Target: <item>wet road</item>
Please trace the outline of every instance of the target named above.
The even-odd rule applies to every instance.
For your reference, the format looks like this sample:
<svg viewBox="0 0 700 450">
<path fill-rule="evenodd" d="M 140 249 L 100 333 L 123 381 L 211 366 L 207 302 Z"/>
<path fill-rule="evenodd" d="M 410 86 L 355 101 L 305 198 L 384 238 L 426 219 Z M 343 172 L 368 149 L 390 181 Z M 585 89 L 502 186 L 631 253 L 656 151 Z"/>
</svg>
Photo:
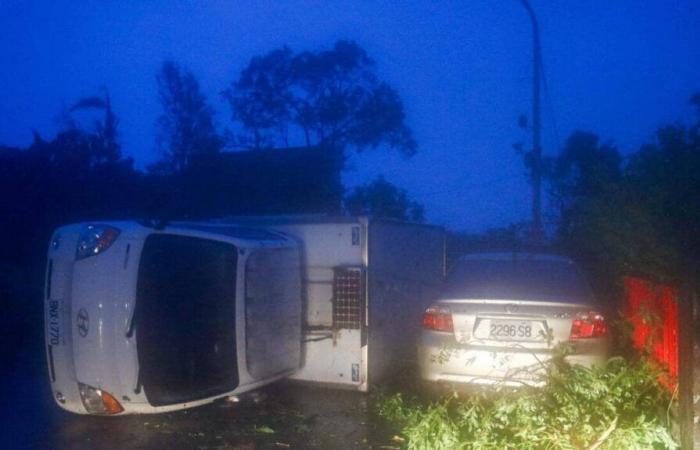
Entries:
<svg viewBox="0 0 700 450">
<path fill-rule="evenodd" d="M 10 373 L 4 372 L 2 403 L 3 407 L 2 448 L 138 449 L 177 448 L 250 449 L 287 448 L 332 449 L 393 448 L 391 433 L 381 428 L 381 421 L 372 414 L 372 397 L 360 393 L 325 389 L 283 382 L 264 389 L 258 398 L 245 398 L 239 403 L 221 402 L 186 411 L 165 414 L 115 417 L 93 417 L 72 415 L 61 410 L 53 404 L 42 362 L 22 359 Z"/>
<path fill-rule="evenodd" d="M 35 348 L 22 351 L 11 370 L 3 369 L 2 419 L 0 448 L 137 449 L 266 449 L 270 448 L 329 449 L 397 448 L 390 431 L 382 428 L 380 419 L 373 414 L 372 397 L 362 393 L 333 390 L 284 382 L 262 389 L 258 398 L 245 398 L 237 403 L 223 401 L 190 410 L 164 414 L 114 417 L 94 417 L 73 415 L 60 410 L 52 401 L 42 354 Z"/>
<path fill-rule="evenodd" d="M 373 414 L 372 397 L 362 393 L 325 389 L 285 382 L 264 388 L 256 402 L 251 397 L 238 403 L 221 402 L 190 410 L 164 414 L 114 417 L 92 417 L 69 414 L 57 407 L 51 397 L 43 348 L 41 295 L 40 288 L 40 274 L 20 284 L 20 276 L 10 276 L 6 270 L 0 282 L 0 299 L 5 309 L 1 322 L 2 335 L 0 383 L 0 449 L 24 448 L 31 449 L 160 449 L 332 449 L 397 448 L 390 431 L 382 427 L 382 421 Z"/>
</svg>

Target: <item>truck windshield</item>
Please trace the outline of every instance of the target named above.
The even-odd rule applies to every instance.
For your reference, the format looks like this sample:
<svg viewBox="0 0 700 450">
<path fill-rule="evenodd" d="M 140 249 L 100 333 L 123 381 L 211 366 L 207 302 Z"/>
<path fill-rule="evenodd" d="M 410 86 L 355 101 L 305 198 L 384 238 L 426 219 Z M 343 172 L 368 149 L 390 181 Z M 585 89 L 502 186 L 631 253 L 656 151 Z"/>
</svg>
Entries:
<svg viewBox="0 0 700 450">
<path fill-rule="evenodd" d="M 237 258 L 236 246 L 216 241 L 170 234 L 153 234 L 146 239 L 139 266 L 135 317 L 140 380 L 149 403 L 155 406 L 186 402 L 209 397 L 236 389 L 238 383 L 238 376 L 235 328 L 235 289 Z"/>
</svg>

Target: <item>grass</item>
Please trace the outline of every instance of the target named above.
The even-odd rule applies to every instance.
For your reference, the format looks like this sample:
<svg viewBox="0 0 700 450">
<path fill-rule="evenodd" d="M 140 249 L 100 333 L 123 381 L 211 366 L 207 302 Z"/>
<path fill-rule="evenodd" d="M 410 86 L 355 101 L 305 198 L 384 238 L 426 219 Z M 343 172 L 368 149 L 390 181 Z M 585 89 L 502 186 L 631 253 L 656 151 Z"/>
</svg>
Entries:
<svg viewBox="0 0 700 450">
<path fill-rule="evenodd" d="M 667 412 L 671 401 L 670 394 L 657 382 L 657 373 L 642 360 L 630 361 L 617 357 L 610 359 L 603 367 L 589 368 L 569 365 L 560 360 L 554 362 L 545 376 L 547 383 L 543 388 L 523 388 L 517 391 L 504 390 L 495 395 L 476 393 L 464 396 L 454 393 L 437 401 L 398 393 L 381 395 L 377 403 L 377 413 L 391 424 L 405 440 L 407 449 L 615 449 L 673 449 L 678 447 L 669 433 Z"/>
</svg>

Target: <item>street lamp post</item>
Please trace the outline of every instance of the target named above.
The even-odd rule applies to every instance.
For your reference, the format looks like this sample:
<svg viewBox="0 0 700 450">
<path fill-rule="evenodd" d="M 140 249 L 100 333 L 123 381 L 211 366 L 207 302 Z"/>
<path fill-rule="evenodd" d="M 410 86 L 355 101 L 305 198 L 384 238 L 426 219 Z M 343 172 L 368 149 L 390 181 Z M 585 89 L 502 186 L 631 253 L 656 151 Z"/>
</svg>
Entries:
<svg viewBox="0 0 700 450">
<path fill-rule="evenodd" d="M 534 240 L 540 241 L 543 235 L 541 216 L 541 190 L 542 168 L 541 129 L 540 104 L 541 70 L 541 55 L 539 31 L 539 27 L 535 13 L 528 0 L 521 0 L 522 5 L 525 7 L 531 20 L 533 32 L 533 108 L 532 112 L 533 122 L 533 134 L 531 167 L 532 197 L 532 236 Z"/>
</svg>

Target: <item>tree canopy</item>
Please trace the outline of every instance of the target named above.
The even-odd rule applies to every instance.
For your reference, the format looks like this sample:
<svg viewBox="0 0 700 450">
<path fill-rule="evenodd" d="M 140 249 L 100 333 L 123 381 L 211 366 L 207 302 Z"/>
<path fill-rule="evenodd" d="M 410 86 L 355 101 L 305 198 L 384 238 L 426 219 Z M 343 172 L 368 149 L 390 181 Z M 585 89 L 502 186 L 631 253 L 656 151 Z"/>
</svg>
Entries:
<svg viewBox="0 0 700 450">
<path fill-rule="evenodd" d="M 379 80 L 375 73 L 375 63 L 356 42 L 340 40 L 330 50 L 296 53 L 286 47 L 271 51 L 265 55 L 253 58 L 237 79 L 222 94 L 231 107 L 232 119 L 240 125 L 242 132 L 236 138 L 237 145 L 256 149 L 291 145 L 320 146 L 344 149 L 352 146 L 357 152 L 385 144 L 410 157 L 416 150 L 416 143 L 406 123 L 403 104 L 397 92 L 386 83 Z"/>
<path fill-rule="evenodd" d="M 179 172 L 186 168 L 192 155 L 197 154 L 212 154 L 220 151 L 222 142 L 216 131 L 213 117 L 214 113 L 205 96 L 200 90 L 199 83 L 191 72 L 172 61 L 165 61 L 162 66 L 157 76 L 158 92 L 163 111 L 157 122 L 157 145 L 164 158 L 158 163 L 150 168 L 157 172 Z"/>
<path fill-rule="evenodd" d="M 380 176 L 373 181 L 363 186 L 358 187 L 345 198 L 345 208 L 352 215 L 370 215 L 375 217 L 388 218 L 407 221 L 418 222 L 424 222 L 424 207 L 408 198 L 406 191 L 397 187 Z"/>
<path fill-rule="evenodd" d="M 622 274 L 639 274 L 662 280 L 674 282 L 691 279 L 700 273 L 700 153 L 700 109 L 698 121 L 689 126 L 675 124 L 662 127 L 657 131 L 655 139 L 624 160 L 611 144 L 601 144 L 593 133 L 576 132 L 568 139 L 562 151 L 550 164 L 549 178 L 553 197 L 559 216 L 559 240 L 566 249 L 596 269 L 601 277 L 609 280 Z M 693 104 L 700 107 L 700 94 L 692 98 Z"/>
</svg>

